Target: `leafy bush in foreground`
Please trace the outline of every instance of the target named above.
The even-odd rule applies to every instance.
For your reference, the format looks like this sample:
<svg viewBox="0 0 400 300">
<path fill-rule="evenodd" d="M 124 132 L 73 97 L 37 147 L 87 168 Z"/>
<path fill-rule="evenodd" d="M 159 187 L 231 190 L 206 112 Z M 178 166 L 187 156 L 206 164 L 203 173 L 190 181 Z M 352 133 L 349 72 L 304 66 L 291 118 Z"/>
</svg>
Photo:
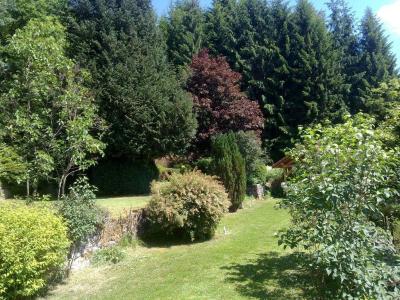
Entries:
<svg viewBox="0 0 400 300">
<path fill-rule="evenodd" d="M 287 184 L 286 197 L 282 202 L 282 207 L 289 209 L 292 217 L 292 227 L 281 238 L 281 242 L 290 247 L 303 247 L 311 251 L 314 256 L 314 266 L 318 272 L 323 287 L 334 287 L 330 295 L 326 288 L 324 298 L 357 299 L 399 299 L 400 295 L 393 287 L 395 270 L 384 263 L 383 258 L 394 250 L 390 234 L 370 221 L 372 216 L 383 216 L 379 210 L 380 204 L 395 196 L 394 192 L 388 185 L 392 172 L 392 165 L 396 157 L 394 152 L 390 150 L 385 151 L 382 144 L 373 131 L 373 121 L 360 115 L 352 119 L 348 119 L 345 124 L 323 127 L 319 125 L 304 131 L 302 137 L 302 144 L 298 144 L 289 154 L 296 160 L 295 170 Z"/>
<path fill-rule="evenodd" d="M 201 173 L 197 171 L 194 171 L 183 174 L 173 174 L 167 182 L 154 183 L 152 187 L 152 198 L 146 209 L 147 216 L 154 231 L 178 238 L 194 240 L 200 240 L 212 237 L 219 222 L 229 205 L 228 196 L 223 187 L 212 177 Z"/>
<path fill-rule="evenodd" d="M 66 259 L 68 251 L 69 242 L 67 238 L 67 229 L 62 219 L 47 209 L 22 205 L 7 204 L 0 204 L 0 299 L 18 299 L 35 295 L 42 289 L 58 274 Z"/>
</svg>

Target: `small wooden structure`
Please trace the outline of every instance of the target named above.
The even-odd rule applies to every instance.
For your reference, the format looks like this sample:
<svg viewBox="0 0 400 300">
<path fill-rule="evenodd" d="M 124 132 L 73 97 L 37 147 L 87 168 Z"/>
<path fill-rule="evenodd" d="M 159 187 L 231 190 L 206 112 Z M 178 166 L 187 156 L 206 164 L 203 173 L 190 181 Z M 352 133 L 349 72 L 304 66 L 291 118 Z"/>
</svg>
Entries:
<svg viewBox="0 0 400 300">
<path fill-rule="evenodd" d="M 290 174 L 292 169 L 294 165 L 294 160 L 291 158 L 287 156 L 286 156 L 281 159 L 273 164 L 272 167 L 273 168 L 277 168 L 284 169 L 284 177 L 285 177 Z"/>
</svg>

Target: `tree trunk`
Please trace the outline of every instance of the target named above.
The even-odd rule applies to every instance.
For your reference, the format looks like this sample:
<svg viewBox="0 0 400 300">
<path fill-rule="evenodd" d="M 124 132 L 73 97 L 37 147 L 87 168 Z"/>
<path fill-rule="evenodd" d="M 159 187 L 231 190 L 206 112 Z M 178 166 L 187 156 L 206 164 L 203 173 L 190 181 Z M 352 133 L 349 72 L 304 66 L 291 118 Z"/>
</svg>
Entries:
<svg viewBox="0 0 400 300">
<path fill-rule="evenodd" d="M 30 195 L 30 182 L 29 178 L 27 178 L 26 183 L 26 196 L 29 197 Z"/>
</svg>

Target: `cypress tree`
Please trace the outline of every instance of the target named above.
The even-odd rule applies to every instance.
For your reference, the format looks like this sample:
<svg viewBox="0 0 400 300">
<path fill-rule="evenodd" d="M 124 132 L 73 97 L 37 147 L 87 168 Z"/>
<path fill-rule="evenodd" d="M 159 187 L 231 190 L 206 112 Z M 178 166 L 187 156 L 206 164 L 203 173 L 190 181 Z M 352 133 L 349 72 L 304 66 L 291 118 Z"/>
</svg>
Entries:
<svg viewBox="0 0 400 300">
<path fill-rule="evenodd" d="M 230 211 L 235 211 L 241 207 L 245 197 L 246 189 L 246 177 L 245 162 L 239 150 L 236 139 L 235 134 L 231 132 L 226 134 L 221 134 L 215 137 L 212 144 L 212 148 L 214 163 L 214 170 L 217 176 L 219 176 L 228 192 L 231 203 Z"/>
<path fill-rule="evenodd" d="M 165 48 L 162 37 L 156 25 L 156 19 L 149 0 L 78 0 L 69 2 L 73 16 L 69 21 L 71 53 L 80 63 L 90 68 L 93 78 L 90 84 L 100 108 L 100 113 L 110 126 L 110 133 L 108 137 L 108 155 L 136 157 L 148 159 L 171 153 L 181 152 L 186 148 L 195 132 L 195 119 L 192 113 L 191 101 L 167 63 Z"/>
</svg>

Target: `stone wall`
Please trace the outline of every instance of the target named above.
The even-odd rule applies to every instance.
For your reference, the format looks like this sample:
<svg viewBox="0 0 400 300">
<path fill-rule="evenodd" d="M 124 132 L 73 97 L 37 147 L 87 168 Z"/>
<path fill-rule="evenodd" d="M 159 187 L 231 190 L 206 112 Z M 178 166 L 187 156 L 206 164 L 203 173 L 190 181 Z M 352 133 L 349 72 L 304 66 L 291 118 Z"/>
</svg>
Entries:
<svg viewBox="0 0 400 300">
<path fill-rule="evenodd" d="M 112 217 L 110 216 L 105 219 L 104 226 L 98 230 L 98 232 L 79 248 L 74 251 L 71 256 L 70 267 L 72 269 L 80 269 L 89 265 L 90 256 L 96 251 L 102 248 L 116 245 L 126 234 L 135 237 L 142 233 L 145 220 L 144 213 L 144 209 L 129 209 L 122 212 L 119 217 Z"/>
</svg>

